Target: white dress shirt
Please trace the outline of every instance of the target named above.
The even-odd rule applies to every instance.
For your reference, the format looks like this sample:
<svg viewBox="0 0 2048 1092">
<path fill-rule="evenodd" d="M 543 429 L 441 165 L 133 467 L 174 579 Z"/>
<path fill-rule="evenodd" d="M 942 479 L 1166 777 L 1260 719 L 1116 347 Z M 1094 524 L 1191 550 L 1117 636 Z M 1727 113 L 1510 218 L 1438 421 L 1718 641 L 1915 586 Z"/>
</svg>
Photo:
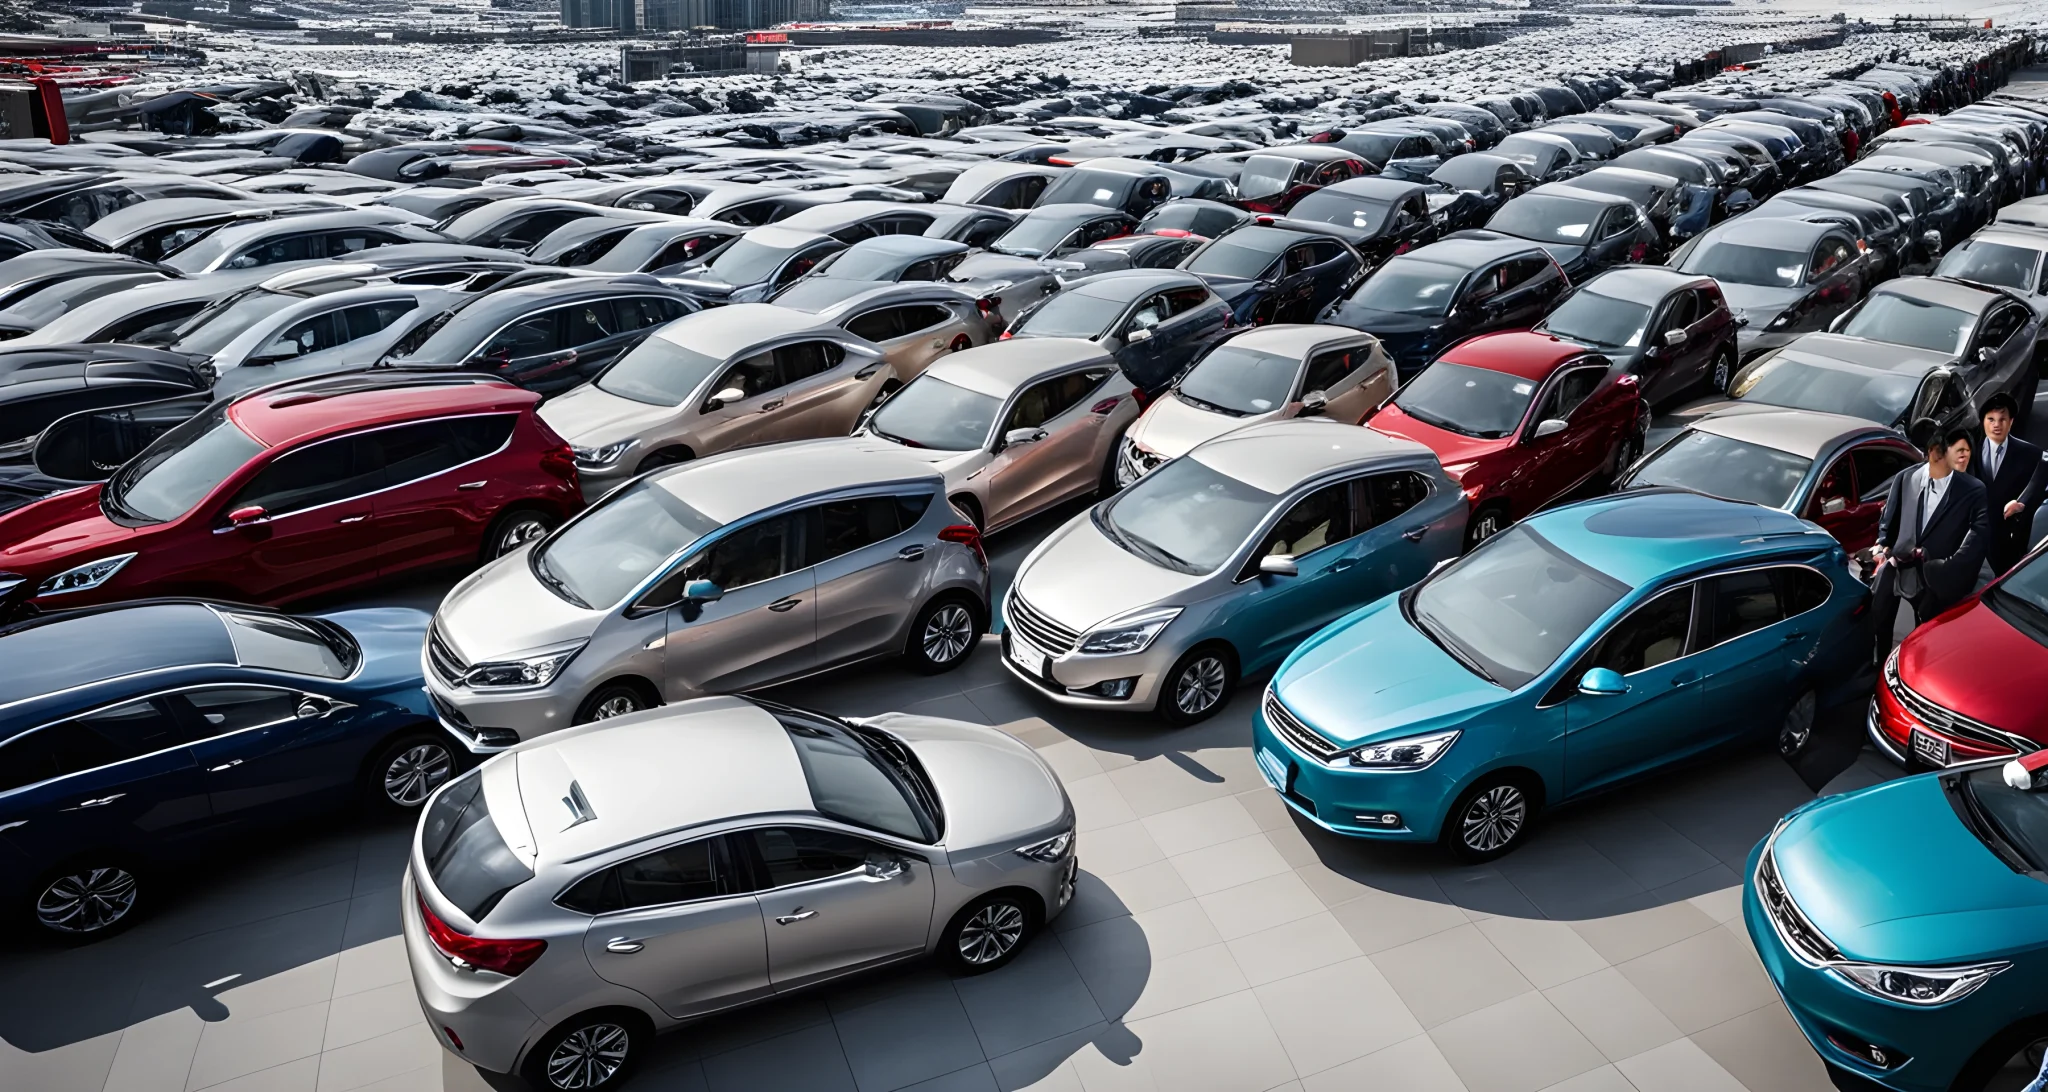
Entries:
<svg viewBox="0 0 2048 1092">
<path fill-rule="evenodd" d="M 1924 465 L 1919 471 L 1922 494 L 1919 516 L 1920 531 L 1924 533 L 1932 514 L 1937 510 L 1954 473 L 1935 479 Z"/>
<path fill-rule="evenodd" d="M 1984 449 L 1985 478 L 1987 482 L 1995 478 L 2002 464 L 2003 454 L 2006 445 L 2002 443 L 1993 444 L 1987 440 Z"/>
</svg>

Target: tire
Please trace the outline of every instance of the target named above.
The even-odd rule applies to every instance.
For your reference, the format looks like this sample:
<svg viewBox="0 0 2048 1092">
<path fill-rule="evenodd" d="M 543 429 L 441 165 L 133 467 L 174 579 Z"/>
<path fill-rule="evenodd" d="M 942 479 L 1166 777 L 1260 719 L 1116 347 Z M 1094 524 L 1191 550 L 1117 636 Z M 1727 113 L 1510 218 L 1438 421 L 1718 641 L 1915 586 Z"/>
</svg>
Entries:
<svg viewBox="0 0 2048 1092">
<path fill-rule="evenodd" d="M 939 959 L 957 975 L 979 975 L 998 969 L 1013 960 L 1038 931 L 1040 915 L 1035 898 L 1018 891 L 999 891 L 975 900 L 956 914 L 943 933 L 938 948 Z"/>
<path fill-rule="evenodd" d="M 669 448 L 651 453 L 642 459 L 636 469 L 636 473 L 643 473 L 666 466 L 674 465 L 691 461 L 695 456 L 688 448 Z"/>
<path fill-rule="evenodd" d="M 608 683 L 600 687 L 586 699 L 579 708 L 572 723 L 579 724 L 610 718 L 655 707 L 660 702 L 651 700 L 645 689 L 633 683 L 620 681 Z"/>
<path fill-rule="evenodd" d="M 401 737 L 380 750 L 365 772 L 363 794 L 373 810 L 392 815 L 415 813 L 436 789 L 459 771 L 459 757 L 444 733 L 418 732 Z"/>
<path fill-rule="evenodd" d="M 621 1087 L 629 1080 L 650 1047 L 653 1036 L 651 1025 L 642 1015 L 625 1010 L 598 1010 L 569 1019 L 540 1041 L 529 1054 L 521 1075 L 529 1086 L 542 1092 L 596 1092 Z"/>
<path fill-rule="evenodd" d="M 522 545 L 541 538 L 559 524 L 559 519 L 546 512 L 530 508 L 517 508 L 503 512 L 495 519 L 485 537 L 483 561 L 487 562 L 503 556 Z"/>
<path fill-rule="evenodd" d="M 986 533 L 985 518 L 979 504 L 971 495 L 963 494 L 951 498 L 951 503 L 980 531 Z"/>
<path fill-rule="evenodd" d="M 1487 539 L 1505 529 L 1509 524 L 1506 507 L 1496 501 L 1481 506 L 1468 520 L 1465 536 L 1465 550 L 1468 552 Z"/>
<path fill-rule="evenodd" d="M 1643 432 L 1639 430 L 1632 430 L 1617 443 L 1615 450 L 1615 463 L 1609 488 L 1618 487 L 1629 469 L 1641 456 L 1643 448 Z"/>
<path fill-rule="evenodd" d="M 1491 861 L 1512 852 L 1526 841 L 1540 804 L 1525 776 L 1502 773 L 1483 777 L 1459 796 L 1455 805 L 1446 814 L 1441 839 L 1443 845 L 1455 856 L 1469 863 Z"/>
<path fill-rule="evenodd" d="M 28 904 L 31 919 L 44 934 L 72 944 L 93 942 L 124 931 L 140 917 L 147 888 L 144 877 L 136 865 L 119 857 L 85 857 L 49 873 L 33 888 Z"/>
<path fill-rule="evenodd" d="M 1707 378 L 1708 386 L 1715 395 L 1726 395 L 1732 383 L 1733 374 L 1736 369 L 1736 360 L 1733 352 L 1725 349 L 1714 359 Z"/>
<path fill-rule="evenodd" d="M 1962 1069 L 1950 1087 L 1952 1092 L 1980 1092 L 2003 1067 L 2007 1060 L 2024 1050 L 2033 1058 L 2032 1045 L 2048 1036 L 2048 1016 L 2028 1017 L 1988 1038 Z"/>
<path fill-rule="evenodd" d="M 1183 655 L 1162 678 L 1156 708 L 1161 718 L 1174 727 L 1184 727 L 1206 719 L 1227 705 L 1234 693 L 1238 679 L 1234 656 L 1223 646 L 1213 643 L 1198 646 Z"/>
<path fill-rule="evenodd" d="M 1781 720 L 1776 739 L 1777 749 L 1782 756 L 1788 759 L 1795 758 L 1806 751 L 1812 740 L 1817 710 L 1817 697 L 1813 690 L 1806 690 L 1789 705 Z"/>
<path fill-rule="evenodd" d="M 978 609 L 963 596 L 953 594 L 936 597 L 922 608 L 914 619 L 903 655 L 908 666 L 921 674 L 934 675 L 955 669 L 969 658 L 986 626 Z"/>
</svg>

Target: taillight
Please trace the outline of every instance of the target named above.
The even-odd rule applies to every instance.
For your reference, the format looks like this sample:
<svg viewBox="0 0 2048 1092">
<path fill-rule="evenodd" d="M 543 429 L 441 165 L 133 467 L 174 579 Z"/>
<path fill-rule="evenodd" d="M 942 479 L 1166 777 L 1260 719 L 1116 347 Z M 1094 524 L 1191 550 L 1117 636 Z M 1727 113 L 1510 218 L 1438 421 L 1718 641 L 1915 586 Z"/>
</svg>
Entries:
<svg viewBox="0 0 2048 1092">
<path fill-rule="evenodd" d="M 1134 387 L 1131 393 L 1134 401 L 1139 407 L 1141 411 L 1147 408 L 1154 401 L 1154 397 L 1142 389 Z"/>
<path fill-rule="evenodd" d="M 940 541 L 957 543 L 968 547 L 985 567 L 988 563 L 981 533 L 974 525 L 964 523 L 946 526 L 937 533 Z"/>
<path fill-rule="evenodd" d="M 998 340 L 1010 340 L 1013 336 L 1011 331 L 1005 330 L 999 336 Z"/>
<path fill-rule="evenodd" d="M 541 456 L 540 464 L 544 472 L 573 483 L 579 480 L 572 449 L 566 444 L 545 449 Z"/>
<path fill-rule="evenodd" d="M 1002 298 L 993 296 L 989 296 L 976 299 L 976 305 L 980 313 L 985 319 L 995 314 L 1000 306 Z"/>
<path fill-rule="evenodd" d="M 1119 405 L 1121 398 L 1113 397 L 1097 402 L 1091 409 L 1091 413 L 1098 415 L 1105 415 L 1111 412 Z"/>
<path fill-rule="evenodd" d="M 425 930 L 430 941 L 444 956 L 470 966 L 510 977 L 516 976 L 532 965 L 546 949 L 547 941 L 538 939 L 507 939 L 474 937 L 456 931 L 436 915 L 421 897 L 418 902 Z"/>
</svg>

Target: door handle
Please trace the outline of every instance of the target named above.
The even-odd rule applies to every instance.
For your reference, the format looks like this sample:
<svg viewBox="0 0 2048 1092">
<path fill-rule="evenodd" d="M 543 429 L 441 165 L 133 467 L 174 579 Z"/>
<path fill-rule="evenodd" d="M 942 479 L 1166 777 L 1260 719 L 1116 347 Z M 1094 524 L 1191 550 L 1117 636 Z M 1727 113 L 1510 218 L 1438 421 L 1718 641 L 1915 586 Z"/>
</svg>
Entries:
<svg viewBox="0 0 2048 1092">
<path fill-rule="evenodd" d="M 1403 532 L 1401 537 L 1406 540 L 1412 542 L 1417 542 L 1421 541 L 1428 531 L 1427 525 L 1412 528 Z"/>
<path fill-rule="evenodd" d="M 1330 567 L 1330 572 L 1342 572 L 1354 567 L 1357 563 L 1358 559 L 1354 557 L 1346 557 L 1335 561 Z"/>
<path fill-rule="evenodd" d="M 1685 672 L 1673 678 L 1672 683 L 1673 688 L 1688 685 L 1700 681 L 1700 676 L 1692 672 Z"/>
<path fill-rule="evenodd" d="M 776 917 L 777 924 L 786 925 L 810 919 L 816 916 L 817 912 L 813 910 L 804 910 L 799 907 L 796 913 Z"/>
<path fill-rule="evenodd" d="M 458 484 L 457 489 L 460 491 L 472 491 L 481 489 L 489 483 L 485 480 Z"/>
<path fill-rule="evenodd" d="M 864 380 L 870 378 L 882 369 L 885 365 L 887 361 L 880 361 L 863 368 L 855 373 L 855 379 Z"/>
<path fill-rule="evenodd" d="M 780 408 L 785 402 L 781 398 L 777 400 L 763 404 L 760 411 L 764 413 L 773 411 Z"/>
<path fill-rule="evenodd" d="M 907 546 L 900 550 L 897 556 L 901 559 L 907 561 L 915 561 L 921 559 L 925 556 L 926 548 L 923 544 Z"/>
<path fill-rule="evenodd" d="M 643 950 L 644 944 L 626 937 L 616 937 L 610 939 L 605 946 L 606 951 L 617 954 L 632 954 Z"/>
<path fill-rule="evenodd" d="M 1783 637 L 1783 641 L 1789 643 L 1800 639 L 1806 636 L 1805 631 L 1793 631 L 1786 633 Z"/>
<path fill-rule="evenodd" d="M 221 772 L 243 764 L 244 760 L 240 759 L 235 759 L 228 762 L 208 768 L 208 772 Z"/>
<path fill-rule="evenodd" d="M 790 610 L 800 603 L 801 599 L 790 597 L 770 604 L 767 609 L 774 612 L 785 612 Z"/>
<path fill-rule="evenodd" d="M 72 810 L 76 810 L 107 805 L 125 797 L 126 793 L 117 793 L 106 796 L 84 800 L 75 805 Z"/>
<path fill-rule="evenodd" d="M 361 514 L 357 515 L 341 517 L 336 520 L 336 524 L 352 524 L 360 522 L 367 519 L 367 514 Z"/>
</svg>

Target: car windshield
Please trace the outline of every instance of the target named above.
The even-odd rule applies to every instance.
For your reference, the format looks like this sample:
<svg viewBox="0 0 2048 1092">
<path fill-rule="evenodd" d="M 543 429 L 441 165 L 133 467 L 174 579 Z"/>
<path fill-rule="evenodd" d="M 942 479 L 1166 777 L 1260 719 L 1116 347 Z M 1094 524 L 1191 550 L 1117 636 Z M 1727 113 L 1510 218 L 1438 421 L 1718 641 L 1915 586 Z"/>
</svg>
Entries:
<svg viewBox="0 0 2048 1092">
<path fill-rule="evenodd" d="M 813 272 L 813 276 L 830 279 L 861 281 L 896 281 L 907 264 L 902 256 L 856 246 L 830 256 L 820 262 Z"/>
<path fill-rule="evenodd" d="M 1983 592 L 1983 602 L 2005 620 L 2040 644 L 2048 645 L 2048 563 L 2042 560 L 2043 555 L 2036 555 L 2009 572 L 2005 578 Z"/>
<path fill-rule="evenodd" d="M 1486 229 L 1537 241 L 1583 246 L 1590 241 L 1593 228 L 1605 206 L 1599 203 L 1543 194 L 1527 194 L 1509 201 L 1488 221 Z"/>
<path fill-rule="evenodd" d="M 337 625 L 320 620 L 302 620 L 286 616 L 221 610 L 240 666 L 334 679 L 347 678 L 361 661 L 361 650 L 352 637 Z"/>
<path fill-rule="evenodd" d="M 1024 257 L 1041 257 L 1055 249 L 1081 225 L 1069 217 L 1032 217 L 1028 215 L 990 244 L 989 250 Z"/>
<path fill-rule="evenodd" d="M 227 418 L 228 402 L 223 402 L 164 433 L 113 475 L 102 494 L 111 515 L 139 521 L 162 522 L 182 516 L 266 447 Z"/>
<path fill-rule="evenodd" d="M 1682 272 L 1710 276 L 1722 281 L 1758 286 L 1788 288 L 1798 286 L 1802 280 L 1806 258 L 1805 253 L 1732 243 L 1710 241 L 1703 244 L 1685 259 L 1680 268 Z"/>
<path fill-rule="evenodd" d="M 1225 237 L 1206 244 L 1181 267 L 1197 274 L 1253 279 L 1258 278 L 1276 263 L 1277 256 L 1270 251 L 1262 248 L 1241 245 Z"/>
<path fill-rule="evenodd" d="M 801 767 L 818 812 L 835 820 L 921 842 L 932 842 L 936 836 L 935 824 L 927 821 L 916 798 L 923 773 L 906 747 L 889 748 L 894 738 L 871 732 L 858 733 L 820 719 L 791 713 L 780 718 L 796 750 Z"/>
<path fill-rule="evenodd" d="M 1942 259 L 1934 275 L 1978 283 L 2012 288 L 2031 293 L 2035 284 L 2035 271 L 2040 261 L 2040 250 L 1978 240 L 1965 240 Z"/>
<path fill-rule="evenodd" d="M 254 325 L 294 304 L 303 302 L 303 297 L 258 289 L 254 289 L 214 303 L 165 333 L 143 340 L 149 344 L 158 344 L 176 351 L 209 356 L 218 352 L 236 337 Z"/>
<path fill-rule="evenodd" d="M 2048 871 L 2048 794 L 2014 789 L 2003 780 L 2002 764 L 1993 764 L 1957 774 L 1961 790 L 1969 798 L 1971 817 L 1987 829 L 1975 831 L 2002 857 L 2015 853 L 2028 869 L 2036 873 Z"/>
<path fill-rule="evenodd" d="M 1442 315 L 1446 313 L 1459 284 L 1467 274 L 1466 270 L 1425 260 L 1398 258 L 1388 262 L 1366 280 L 1351 298 L 1351 302 L 1365 308 L 1396 313 L 1423 315 Z"/>
<path fill-rule="evenodd" d="M 1244 161 L 1237 180 L 1239 195 L 1244 198 L 1255 198 L 1276 195 L 1285 191 L 1292 180 L 1296 166 L 1295 161 L 1277 156 L 1251 156 Z"/>
<path fill-rule="evenodd" d="M 1229 561 L 1280 498 L 1215 470 L 1194 457 L 1183 457 L 1167 463 L 1093 511 L 1094 525 L 1126 551 L 1161 567 L 1192 575 L 1208 574 Z"/>
<path fill-rule="evenodd" d="M 724 361 L 692 350 L 662 336 L 654 336 L 643 341 L 601 373 L 594 382 L 600 390 L 635 401 L 658 406 L 678 406 L 689 399 Z"/>
<path fill-rule="evenodd" d="M 1628 477 L 1622 488 L 1631 489 L 1673 485 L 1728 499 L 1754 502 L 1776 508 L 1787 509 L 1794 493 L 1811 467 L 1812 460 L 1783 451 L 1706 432 L 1690 430 L 1660 450 Z"/>
<path fill-rule="evenodd" d="M 1899 425 L 1922 380 L 1919 375 L 1819 366 L 1775 356 L 1754 363 L 1739 374 L 1731 388 L 1731 397 L 1756 403 L 1850 415 L 1889 425 Z"/>
<path fill-rule="evenodd" d="M 1288 211 L 1288 217 L 1328 223 L 1368 233 L 1377 233 L 1386 222 L 1395 205 L 1351 196 L 1325 189 L 1306 196 Z"/>
<path fill-rule="evenodd" d="M 510 890 L 533 878 L 533 872 L 512 852 L 491 818 L 480 771 L 474 771 L 449 784 L 434 800 L 422 818 L 419 840 L 428 874 L 438 892 L 473 921 L 482 921 Z"/>
<path fill-rule="evenodd" d="M 989 431 L 1002 404 L 1000 399 L 945 382 L 936 376 L 924 375 L 913 380 L 885 402 L 869 421 L 868 430 L 876 436 L 912 447 L 948 451 L 978 450 L 988 439 Z"/>
<path fill-rule="evenodd" d="M 533 572 L 562 598 L 586 607 L 603 609 L 613 606 L 678 553 L 722 526 L 675 495 L 662 478 L 642 479 L 585 513 L 531 554 Z"/>
<path fill-rule="evenodd" d="M 1103 336 L 1129 305 L 1126 301 L 1106 298 L 1074 291 L 1057 294 L 1024 317 L 1017 326 L 1016 333 L 1047 337 L 1071 337 L 1091 339 Z"/>
<path fill-rule="evenodd" d="M 1110 171 L 1074 169 L 1060 174 L 1041 195 L 1037 204 L 1046 205 L 1065 203 L 1094 204 L 1120 208 L 1126 194 L 1139 176 Z"/>
<path fill-rule="evenodd" d="M 1897 294 L 1879 292 L 1871 296 L 1840 330 L 1842 334 L 1877 341 L 1910 346 L 1949 355 L 1960 354 L 1968 343 L 1976 317 L 1967 312 Z"/>
<path fill-rule="evenodd" d="M 1651 305 L 1596 293 L 1589 288 L 1572 295 L 1538 325 L 1537 330 L 1570 340 L 1603 347 L 1639 348 L 1651 315 Z"/>
<path fill-rule="evenodd" d="M 1280 407 L 1288 400 L 1302 363 L 1295 358 L 1225 344 L 1202 358 L 1177 386 L 1176 393 L 1183 400 L 1200 408 L 1238 416 L 1266 413 Z"/>
<path fill-rule="evenodd" d="M 736 239 L 711 261 L 708 268 L 721 280 L 730 285 L 745 286 L 762 283 L 770 279 L 789 257 L 797 251 L 797 247 L 775 247 L 755 239 L 741 237 Z"/>
<path fill-rule="evenodd" d="M 1510 691 L 1526 685 L 1556 661 L 1593 623 L 1628 592 L 1629 587 L 1566 554 L 1524 523 L 1492 538 L 1421 585 L 1412 597 L 1411 614 L 1418 627 L 1469 669 Z"/>
<path fill-rule="evenodd" d="M 1517 428 L 1526 413 L 1536 385 L 1532 380 L 1502 372 L 1440 361 L 1424 371 L 1404 387 L 1393 402 L 1406 414 L 1427 424 L 1464 435 L 1492 439 L 1508 436 Z"/>
</svg>

